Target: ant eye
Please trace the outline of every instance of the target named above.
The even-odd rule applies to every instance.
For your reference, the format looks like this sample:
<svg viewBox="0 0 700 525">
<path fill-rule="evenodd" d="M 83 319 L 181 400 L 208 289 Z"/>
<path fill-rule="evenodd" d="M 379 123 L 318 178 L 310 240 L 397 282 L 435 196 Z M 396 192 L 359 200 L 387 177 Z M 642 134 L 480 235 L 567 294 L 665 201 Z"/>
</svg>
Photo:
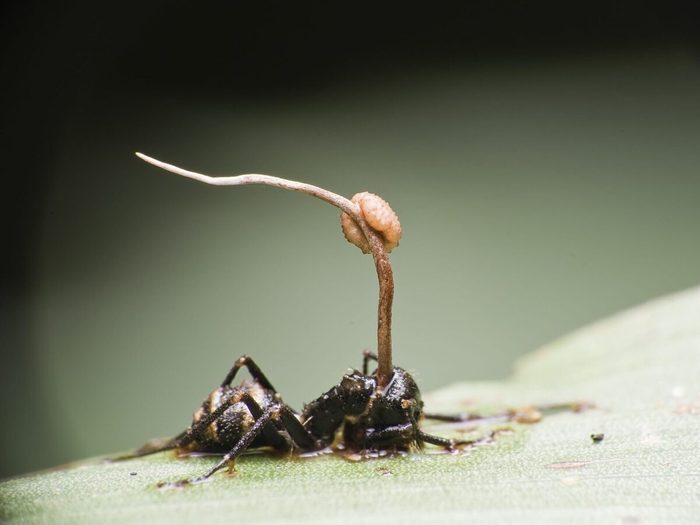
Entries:
<svg viewBox="0 0 700 525">
<path fill-rule="evenodd" d="M 351 376 L 345 375 L 341 382 L 341 387 L 346 390 L 357 390 L 361 388 L 361 382 L 355 378 Z"/>
</svg>

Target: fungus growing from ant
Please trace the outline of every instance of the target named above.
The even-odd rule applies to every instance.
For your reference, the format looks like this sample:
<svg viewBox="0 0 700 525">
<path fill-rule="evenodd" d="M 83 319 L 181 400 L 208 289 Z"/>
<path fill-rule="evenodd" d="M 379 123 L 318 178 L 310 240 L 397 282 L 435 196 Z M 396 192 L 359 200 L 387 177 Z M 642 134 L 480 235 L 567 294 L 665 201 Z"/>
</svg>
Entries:
<svg viewBox="0 0 700 525">
<path fill-rule="evenodd" d="M 215 186 L 265 185 L 292 191 L 301 192 L 318 198 L 341 209 L 341 226 L 346 239 L 367 254 L 372 253 L 379 283 L 379 294 L 377 340 L 378 367 L 377 371 L 378 387 L 383 389 L 388 383 L 392 374 L 392 352 L 391 329 L 394 288 L 393 273 L 387 252 L 391 252 L 399 243 L 401 235 L 401 228 L 398 217 L 385 200 L 378 196 L 367 192 L 357 193 L 351 200 L 322 188 L 308 184 L 261 174 L 248 174 L 226 177 L 214 177 L 182 169 L 137 152 L 136 155 L 143 160 L 167 171 Z"/>
<path fill-rule="evenodd" d="M 265 185 L 312 195 L 341 209 L 341 228 L 347 240 L 373 257 L 379 285 L 377 333 L 377 353 L 365 351 L 361 371 L 354 369 L 344 374 L 338 384 L 297 411 L 288 406 L 253 359 L 245 355 L 237 359 L 219 387 L 212 391 L 195 413 L 190 426 L 173 438 L 148 443 L 133 453 L 116 459 L 128 459 L 173 449 L 184 452 L 210 452 L 223 454 L 223 458 L 199 478 L 175 483 L 179 486 L 206 479 L 226 466 L 233 468 L 234 461 L 249 448 L 264 448 L 295 453 L 313 453 L 334 446 L 352 456 L 377 457 L 396 452 L 405 452 L 431 443 L 447 451 L 482 443 L 478 439 L 456 440 L 429 434 L 419 427 L 424 419 L 456 423 L 471 423 L 479 419 L 517 421 L 518 411 L 511 411 L 499 416 L 445 415 L 424 412 L 420 390 L 409 372 L 392 364 L 391 320 L 394 284 L 388 253 L 398 245 L 401 235 L 400 220 L 386 201 L 372 193 L 362 192 L 349 199 L 313 185 L 260 174 L 214 177 L 186 170 L 138 153 L 139 158 L 168 171 L 215 186 Z M 237 385 L 232 384 L 239 370 L 246 367 L 252 378 Z M 377 370 L 369 372 L 369 361 L 377 361 Z"/>
</svg>

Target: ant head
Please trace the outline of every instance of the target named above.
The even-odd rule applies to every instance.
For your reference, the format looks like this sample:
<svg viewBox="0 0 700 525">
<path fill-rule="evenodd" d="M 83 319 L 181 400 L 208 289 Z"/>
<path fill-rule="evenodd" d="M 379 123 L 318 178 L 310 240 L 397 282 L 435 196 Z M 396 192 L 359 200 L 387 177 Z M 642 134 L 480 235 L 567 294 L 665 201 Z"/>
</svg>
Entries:
<svg viewBox="0 0 700 525">
<path fill-rule="evenodd" d="M 340 395 L 344 401 L 346 412 L 349 415 L 358 415 L 365 411 L 370 399 L 376 388 L 376 377 L 365 375 L 356 370 L 353 370 L 344 375 L 339 386 Z"/>
<path fill-rule="evenodd" d="M 403 421 L 416 421 L 421 417 L 423 406 L 420 391 L 415 381 L 409 373 L 403 369 L 398 367 L 394 367 L 392 378 L 382 393 L 381 400 L 376 407 L 376 416 L 381 420 L 397 424 Z"/>
<path fill-rule="evenodd" d="M 386 386 L 373 392 L 364 412 L 356 418 L 345 418 L 343 434 L 344 443 L 351 450 L 383 450 L 387 449 L 400 450 L 408 450 L 414 445 L 419 443 L 418 431 L 418 422 L 421 416 L 423 405 L 418 387 L 409 373 L 398 367 L 394 367 L 392 377 Z M 366 377 L 373 380 L 376 388 L 376 375 Z"/>
</svg>

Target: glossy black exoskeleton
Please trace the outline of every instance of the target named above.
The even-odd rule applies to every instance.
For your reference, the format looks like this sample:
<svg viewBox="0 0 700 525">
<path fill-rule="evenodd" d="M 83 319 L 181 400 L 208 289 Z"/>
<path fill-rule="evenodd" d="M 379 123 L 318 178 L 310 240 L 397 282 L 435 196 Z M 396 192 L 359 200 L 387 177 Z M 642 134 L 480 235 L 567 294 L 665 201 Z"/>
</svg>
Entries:
<svg viewBox="0 0 700 525">
<path fill-rule="evenodd" d="M 204 479 L 229 464 L 249 448 L 268 448 L 280 451 L 310 452 L 324 449 L 339 441 L 344 449 L 353 452 L 407 451 L 414 447 L 421 448 L 426 442 L 450 449 L 462 443 L 425 433 L 418 427 L 422 417 L 457 421 L 460 417 L 430 415 L 424 414 L 420 391 L 409 373 L 398 367 L 393 367 L 393 376 L 385 388 L 378 390 L 376 372 L 368 374 L 368 361 L 377 359 L 374 354 L 365 351 L 362 371 L 352 370 L 345 374 L 339 384 L 306 405 L 299 414 L 284 403 L 274 387 L 251 358 L 247 356 L 240 357 L 219 387 L 211 392 L 194 415 L 192 424 L 178 436 L 157 445 L 148 444 L 124 459 L 141 456 L 171 449 L 225 454 L 223 458 L 199 479 Z M 230 386 L 241 367 L 246 367 L 252 377 L 237 386 Z"/>
</svg>

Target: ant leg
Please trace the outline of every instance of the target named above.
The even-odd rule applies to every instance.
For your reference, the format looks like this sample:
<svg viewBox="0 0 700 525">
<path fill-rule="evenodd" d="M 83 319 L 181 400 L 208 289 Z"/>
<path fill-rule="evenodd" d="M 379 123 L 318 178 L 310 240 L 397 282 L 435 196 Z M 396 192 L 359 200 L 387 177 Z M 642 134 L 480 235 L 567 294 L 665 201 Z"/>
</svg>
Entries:
<svg viewBox="0 0 700 525">
<path fill-rule="evenodd" d="M 317 441 L 312 435 L 302 424 L 297 417 L 296 413 L 286 404 L 278 404 L 278 423 L 274 428 L 270 425 L 266 426 L 263 431 L 270 442 L 273 443 L 277 442 L 288 443 L 280 435 L 278 431 L 283 430 L 287 432 L 294 445 L 303 450 L 313 450 L 319 447 Z M 241 400 L 249 409 L 254 419 L 261 418 L 264 412 L 256 401 L 249 394 L 243 393 Z M 279 448 L 273 445 L 274 448 Z"/>
<path fill-rule="evenodd" d="M 367 350 L 366 350 L 364 351 L 363 352 L 363 375 L 368 375 L 368 362 L 369 360 L 378 361 L 378 356 L 374 353 L 371 352 Z"/>
<path fill-rule="evenodd" d="M 251 357 L 244 355 L 237 359 L 232 368 L 227 375 L 221 385 L 223 387 L 230 386 L 238 371 L 241 367 L 246 366 L 250 374 L 260 385 L 276 394 L 276 390 Z"/>
<path fill-rule="evenodd" d="M 580 411 L 589 407 L 580 403 L 567 403 L 565 404 L 535 406 L 526 406 L 515 408 L 511 408 L 499 413 L 486 415 L 474 414 L 466 414 L 450 415 L 427 413 L 422 415 L 425 418 L 439 421 L 456 423 L 463 422 L 480 422 L 515 421 L 520 423 L 529 424 L 538 422 L 544 415 L 564 411 Z"/>
<path fill-rule="evenodd" d="M 532 423 L 538 421 L 543 415 L 552 414 L 564 411 L 579 412 L 589 409 L 593 407 L 590 403 L 580 402 L 569 402 L 544 405 L 525 406 L 521 407 L 507 409 L 503 412 L 487 415 L 483 415 L 471 413 L 452 415 L 429 413 L 423 413 L 424 418 L 438 421 L 459 423 L 477 421 L 481 422 L 500 421 L 515 421 L 523 423 Z"/>
<path fill-rule="evenodd" d="M 486 416 L 477 414 L 470 413 L 453 415 L 449 414 L 423 413 L 424 418 L 438 421 L 459 423 L 460 422 L 485 421 L 491 421 L 506 420 L 512 418 L 512 413 L 508 412 L 504 413 Z"/>
<path fill-rule="evenodd" d="M 416 433 L 416 428 L 414 424 L 409 422 L 401 424 L 389 426 L 380 430 L 366 434 L 365 438 L 366 444 L 375 445 L 401 437 L 408 437 Z"/>
<path fill-rule="evenodd" d="M 498 431 L 494 431 L 492 430 L 481 437 L 469 440 L 455 440 L 429 434 L 422 431 L 418 431 L 418 437 L 420 441 L 440 446 L 450 451 L 454 451 L 457 447 L 466 446 L 472 446 L 481 443 L 487 443 L 494 439 Z"/>
<path fill-rule="evenodd" d="M 449 450 L 453 450 L 455 446 L 470 443 L 465 441 L 459 441 L 429 434 L 422 431 L 418 431 L 418 437 L 420 441 L 443 447 Z"/>
<path fill-rule="evenodd" d="M 263 427 L 262 432 L 270 446 L 276 450 L 288 450 L 290 446 L 287 440 L 278 432 L 283 429 L 281 424 L 272 421 L 271 423 Z M 254 398 L 247 393 L 244 392 L 241 396 L 241 402 L 245 403 L 255 421 L 259 419 L 263 416 L 264 412 L 263 410 Z"/>
<path fill-rule="evenodd" d="M 453 450 L 456 446 L 463 445 L 472 444 L 474 441 L 464 441 L 445 438 L 426 433 L 417 428 L 413 423 L 403 423 L 405 424 L 395 425 L 367 435 L 366 439 L 368 443 L 374 444 L 381 443 L 387 440 L 410 437 L 412 435 L 417 436 L 416 443 L 419 448 L 422 448 L 423 443 L 428 443 L 443 447 L 449 450 Z"/>
<path fill-rule="evenodd" d="M 316 440 L 297 418 L 296 414 L 286 405 L 280 405 L 280 419 L 283 426 L 296 446 L 302 450 L 308 451 L 323 448 L 326 444 Z"/>
<path fill-rule="evenodd" d="M 398 425 L 391 426 L 376 432 L 367 435 L 366 441 L 371 444 L 376 444 L 381 443 L 387 440 L 392 440 L 400 437 L 404 438 L 413 435 L 417 436 L 417 446 L 422 447 L 423 443 L 428 443 L 443 447 L 449 450 L 453 450 L 457 446 L 462 445 L 473 444 L 473 441 L 467 441 L 455 440 L 429 434 L 417 429 L 413 423 L 406 423 Z"/>
<path fill-rule="evenodd" d="M 210 477 L 216 472 L 224 467 L 228 463 L 233 461 L 244 452 L 261 432 L 265 426 L 269 423 L 272 418 L 278 416 L 279 411 L 279 407 L 271 407 L 266 409 L 249 430 L 241 438 L 236 444 L 215 466 L 211 468 L 202 476 L 194 481 L 204 480 Z"/>
</svg>

